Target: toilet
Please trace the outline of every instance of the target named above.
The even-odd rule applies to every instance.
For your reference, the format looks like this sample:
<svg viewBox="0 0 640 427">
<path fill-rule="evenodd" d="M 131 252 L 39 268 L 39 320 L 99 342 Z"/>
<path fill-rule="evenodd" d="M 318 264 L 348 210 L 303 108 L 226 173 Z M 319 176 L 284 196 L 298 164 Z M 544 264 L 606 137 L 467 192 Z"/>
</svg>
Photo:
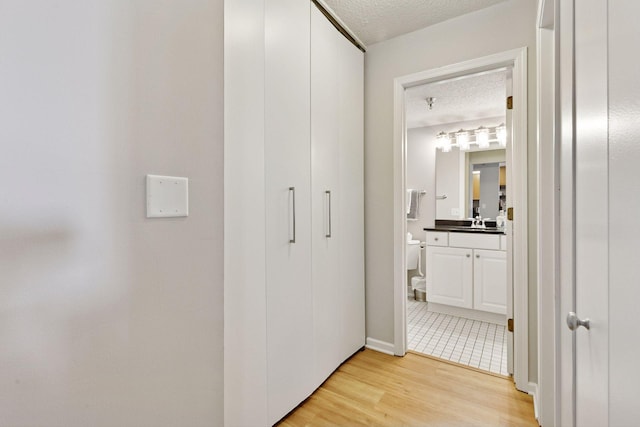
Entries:
<svg viewBox="0 0 640 427">
<path fill-rule="evenodd" d="M 407 264 L 407 270 L 413 270 L 418 269 L 419 275 L 411 278 L 411 288 L 417 301 L 426 301 L 426 280 L 422 273 L 420 264 L 421 262 L 421 241 L 419 240 L 408 239 L 407 242 L 406 258 Z"/>
<path fill-rule="evenodd" d="M 420 252 L 420 246 L 421 240 L 407 240 L 406 261 L 407 270 L 414 270 L 418 268 Z"/>
</svg>

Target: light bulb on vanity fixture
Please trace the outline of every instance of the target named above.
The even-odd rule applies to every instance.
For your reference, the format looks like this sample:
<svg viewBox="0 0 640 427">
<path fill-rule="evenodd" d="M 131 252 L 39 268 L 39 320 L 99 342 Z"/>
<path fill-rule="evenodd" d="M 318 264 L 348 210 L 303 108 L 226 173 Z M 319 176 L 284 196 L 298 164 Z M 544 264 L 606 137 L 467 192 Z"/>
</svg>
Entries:
<svg viewBox="0 0 640 427">
<path fill-rule="evenodd" d="M 441 149 L 443 153 L 444 152 L 450 152 L 452 147 L 451 145 L 451 141 L 448 133 L 442 132 L 440 132 L 437 136 L 437 147 Z"/>
<path fill-rule="evenodd" d="M 489 140 L 489 131 L 486 127 L 480 126 L 479 128 L 475 130 L 475 132 L 476 142 L 479 148 L 489 148 L 490 145 Z"/>
<path fill-rule="evenodd" d="M 506 128 L 503 122 L 497 127 L 496 128 L 496 137 L 501 147 L 506 147 Z"/>
<path fill-rule="evenodd" d="M 461 151 L 465 151 L 469 150 L 470 146 L 469 137 L 469 133 L 463 129 L 461 129 L 455 134 L 456 136 L 456 142 L 458 147 Z"/>
</svg>

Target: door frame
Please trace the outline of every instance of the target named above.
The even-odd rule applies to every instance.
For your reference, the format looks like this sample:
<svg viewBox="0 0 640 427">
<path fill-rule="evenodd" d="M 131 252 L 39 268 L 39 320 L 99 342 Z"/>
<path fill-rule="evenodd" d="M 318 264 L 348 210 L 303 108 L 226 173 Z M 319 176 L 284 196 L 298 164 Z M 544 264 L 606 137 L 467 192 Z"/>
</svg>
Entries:
<svg viewBox="0 0 640 427">
<path fill-rule="evenodd" d="M 553 250 L 553 265 L 550 258 L 539 257 L 539 270 L 553 266 L 555 284 L 544 283 L 543 276 L 539 274 L 538 315 L 538 330 L 547 330 L 546 335 L 539 334 L 539 420 L 542 425 L 575 426 L 575 336 L 564 323 L 564 314 L 575 310 L 575 164 L 574 18 L 574 1 L 538 0 L 538 34 L 539 58 L 554 61 L 553 67 L 554 75 L 546 78 L 554 84 L 552 95 L 541 92 L 542 80 L 538 81 L 539 111 L 553 103 L 555 110 L 552 121 L 539 118 L 538 125 L 539 139 L 543 133 L 548 136 L 553 132 L 554 148 L 545 155 L 539 152 L 539 171 L 553 169 L 556 177 L 545 185 L 539 182 L 538 193 L 551 192 L 557 193 L 553 199 L 546 198 L 547 217 L 554 203 L 552 221 L 547 221 L 544 234 L 539 217 L 539 250 L 541 255 L 546 250 Z M 553 31 L 553 42 L 540 43 L 543 33 Z M 553 328 L 549 330 L 549 319 L 543 320 L 544 316 L 553 316 Z M 539 197 L 539 212 L 543 209 L 544 200 Z M 552 55 L 548 49 L 554 50 Z"/>
<path fill-rule="evenodd" d="M 538 186 L 537 197 L 538 263 L 537 267 L 538 275 L 538 331 L 548 331 L 543 334 L 538 333 L 538 420 L 541 425 L 558 425 L 555 419 L 556 392 L 555 361 L 556 324 L 559 314 L 556 297 L 556 289 L 559 283 L 557 273 L 558 247 L 557 242 L 559 219 L 559 179 L 556 128 L 557 119 L 556 84 L 555 7 L 554 0 L 539 0 L 536 32 L 537 70 L 537 168 Z"/>
<path fill-rule="evenodd" d="M 513 96 L 514 108 L 512 117 L 515 140 L 527 142 L 527 47 L 520 48 L 404 76 L 394 79 L 394 291 L 394 354 L 402 357 L 406 352 L 406 296 L 407 283 L 405 258 L 406 246 L 406 212 L 404 208 L 406 193 L 406 137 L 405 114 L 405 89 L 441 80 L 453 78 L 503 67 L 513 67 Z M 528 262 L 527 161 L 527 144 L 517 144 L 512 147 L 512 163 L 514 171 L 512 204 L 516 215 L 520 220 L 515 222 L 513 228 L 513 285 L 514 337 L 514 381 L 517 389 L 531 393 L 535 392 L 529 382 L 528 319 Z"/>
</svg>

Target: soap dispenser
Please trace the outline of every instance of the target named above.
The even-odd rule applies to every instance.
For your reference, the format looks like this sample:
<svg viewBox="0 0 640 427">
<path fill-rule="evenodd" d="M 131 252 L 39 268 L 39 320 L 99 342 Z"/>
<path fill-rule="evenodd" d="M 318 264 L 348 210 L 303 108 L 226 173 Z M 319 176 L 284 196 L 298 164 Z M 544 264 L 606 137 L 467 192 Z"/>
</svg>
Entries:
<svg viewBox="0 0 640 427">
<path fill-rule="evenodd" d="M 505 224 L 505 215 L 504 210 L 500 210 L 499 213 L 499 214 L 496 218 L 496 226 L 501 229 L 504 228 Z"/>
</svg>

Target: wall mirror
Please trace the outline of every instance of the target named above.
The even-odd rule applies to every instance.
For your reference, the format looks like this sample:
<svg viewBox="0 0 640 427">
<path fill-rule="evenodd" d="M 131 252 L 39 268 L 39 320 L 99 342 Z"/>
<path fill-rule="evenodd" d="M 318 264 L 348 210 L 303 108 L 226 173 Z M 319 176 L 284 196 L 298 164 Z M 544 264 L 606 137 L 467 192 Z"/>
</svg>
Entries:
<svg viewBox="0 0 640 427">
<path fill-rule="evenodd" d="M 465 219 L 479 217 L 494 219 L 499 215 L 499 211 L 506 209 L 506 149 L 472 150 L 464 151 L 454 146 L 450 151 L 446 152 L 436 148 L 436 219 Z"/>
</svg>

